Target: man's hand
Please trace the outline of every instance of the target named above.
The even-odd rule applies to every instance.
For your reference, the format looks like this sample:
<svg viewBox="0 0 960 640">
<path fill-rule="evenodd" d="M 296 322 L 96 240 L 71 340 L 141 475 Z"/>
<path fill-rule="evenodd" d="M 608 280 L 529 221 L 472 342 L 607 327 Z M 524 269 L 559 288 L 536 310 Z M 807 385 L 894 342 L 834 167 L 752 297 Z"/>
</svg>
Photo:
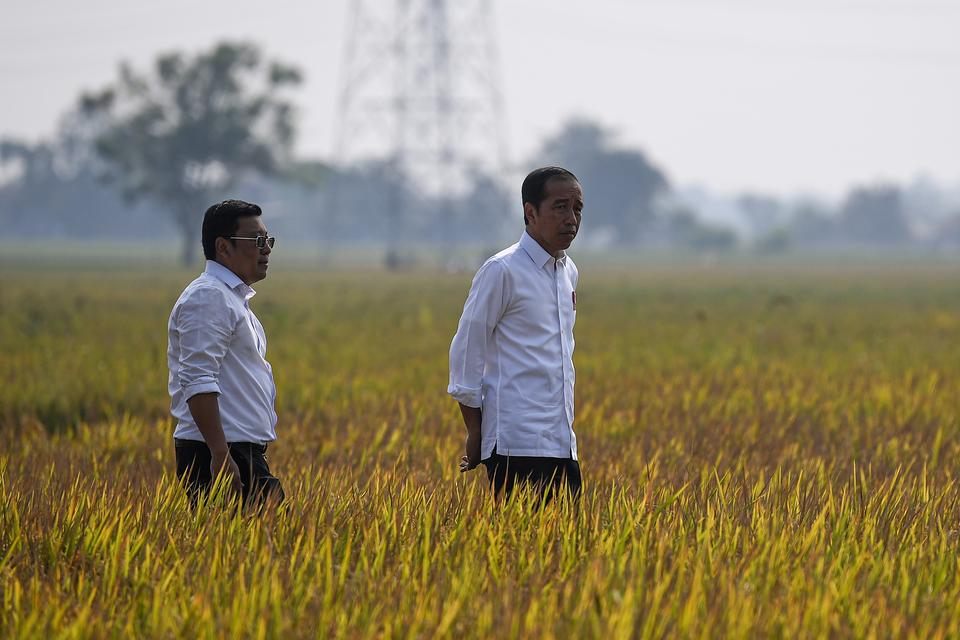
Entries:
<svg viewBox="0 0 960 640">
<path fill-rule="evenodd" d="M 481 453 L 481 411 L 479 408 L 469 407 L 460 403 L 461 412 L 467 432 L 467 436 L 465 444 L 465 455 L 460 458 L 460 472 L 462 473 L 473 469 L 480 463 Z"/>
<path fill-rule="evenodd" d="M 460 463 L 460 472 L 462 473 L 474 469 L 479 463 L 471 462 L 469 461 L 467 456 L 462 456 Z"/>
<path fill-rule="evenodd" d="M 227 449 L 221 452 L 212 452 L 212 458 L 210 467 L 211 475 L 215 482 L 221 473 L 227 475 L 228 479 L 228 485 L 232 491 L 238 496 L 242 495 L 243 485 L 240 474 L 239 468 Z"/>
<path fill-rule="evenodd" d="M 465 446 L 466 455 L 461 457 L 460 466 L 461 473 L 474 469 L 480 463 L 481 451 L 481 436 L 479 432 L 469 431 L 466 439 Z"/>
<path fill-rule="evenodd" d="M 239 469 L 229 452 L 229 446 L 223 432 L 219 410 L 218 397 L 217 393 L 201 393 L 193 396 L 187 400 L 188 407 L 201 434 L 211 453 L 211 463 L 210 468 L 211 478 L 215 481 L 222 472 L 228 475 L 230 489 L 238 495 L 242 495 L 243 484 L 240 478 Z"/>
</svg>

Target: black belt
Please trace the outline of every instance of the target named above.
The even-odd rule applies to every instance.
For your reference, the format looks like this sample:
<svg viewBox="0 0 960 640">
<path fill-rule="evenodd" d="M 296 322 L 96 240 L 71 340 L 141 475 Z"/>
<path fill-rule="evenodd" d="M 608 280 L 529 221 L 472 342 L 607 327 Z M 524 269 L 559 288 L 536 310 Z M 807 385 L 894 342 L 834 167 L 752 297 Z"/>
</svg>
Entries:
<svg viewBox="0 0 960 640">
<path fill-rule="evenodd" d="M 265 453 L 269 444 L 265 443 L 241 442 L 228 442 L 228 447 L 238 446 L 247 447 L 260 453 Z M 206 442 L 187 439 L 175 438 L 175 445 L 191 446 L 198 443 L 203 444 Z"/>
</svg>

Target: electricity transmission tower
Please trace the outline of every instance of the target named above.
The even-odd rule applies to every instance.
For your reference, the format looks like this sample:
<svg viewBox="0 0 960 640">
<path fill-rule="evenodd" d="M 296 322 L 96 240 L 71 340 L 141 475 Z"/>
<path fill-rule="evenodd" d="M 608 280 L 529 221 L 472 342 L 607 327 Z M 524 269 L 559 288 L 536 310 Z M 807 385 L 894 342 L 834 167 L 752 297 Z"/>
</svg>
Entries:
<svg viewBox="0 0 960 640">
<path fill-rule="evenodd" d="M 336 126 L 335 156 L 340 169 L 377 158 L 393 186 L 385 204 L 387 211 L 388 264 L 397 257 L 407 225 L 429 205 L 441 226 L 455 221 L 459 213 L 453 203 L 474 185 L 479 175 L 495 183 L 502 179 L 507 165 L 503 101 L 500 89 L 499 58 L 493 27 L 492 0 L 353 0 L 349 12 Z M 334 207 L 343 210 L 356 206 L 356 197 L 335 186 Z M 488 215 L 474 210 L 469 215 Z M 504 214 L 490 211 L 491 216 Z"/>
</svg>

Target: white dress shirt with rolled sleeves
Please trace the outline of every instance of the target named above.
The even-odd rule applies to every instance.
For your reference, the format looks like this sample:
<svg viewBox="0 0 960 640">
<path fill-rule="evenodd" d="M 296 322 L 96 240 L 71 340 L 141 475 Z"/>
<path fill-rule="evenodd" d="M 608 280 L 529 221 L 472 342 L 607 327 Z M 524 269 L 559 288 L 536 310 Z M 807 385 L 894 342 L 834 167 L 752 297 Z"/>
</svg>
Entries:
<svg viewBox="0 0 960 640">
<path fill-rule="evenodd" d="M 168 321 L 168 387 L 171 398 L 171 411 L 177 422 L 174 438 L 203 441 L 203 437 L 190 412 L 186 401 L 198 393 L 217 393 L 222 426 L 227 442 L 267 443 L 276 440 L 275 427 L 278 418 L 275 409 L 276 389 L 271 367 L 266 358 L 266 339 L 263 327 L 247 304 L 256 292 L 229 269 L 214 261 L 207 261 L 205 271 L 185 289 L 175 304 Z"/>
<path fill-rule="evenodd" d="M 481 408 L 482 426 L 481 459 L 488 459 L 495 448 L 502 455 L 577 459 L 576 437 L 573 430 L 575 373 L 573 363 L 577 268 L 566 253 L 556 260 L 525 232 L 519 242 L 488 259 L 474 277 L 450 351 L 450 376 L 448 393 L 464 405 Z"/>
</svg>

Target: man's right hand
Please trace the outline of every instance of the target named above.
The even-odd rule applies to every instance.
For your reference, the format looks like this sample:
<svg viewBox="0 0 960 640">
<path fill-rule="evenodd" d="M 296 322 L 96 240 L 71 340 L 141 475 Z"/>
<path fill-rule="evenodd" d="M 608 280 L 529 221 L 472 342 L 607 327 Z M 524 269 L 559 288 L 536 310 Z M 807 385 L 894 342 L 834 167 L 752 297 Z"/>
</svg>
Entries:
<svg viewBox="0 0 960 640">
<path fill-rule="evenodd" d="M 459 466 L 461 473 L 471 470 L 480 464 L 482 435 L 481 436 L 482 413 L 480 408 L 472 407 L 460 403 L 460 408 L 461 412 L 467 432 L 467 436 L 465 444 L 465 455 L 461 457 Z"/>
<path fill-rule="evenodd" d="M 481 450 L 481 438 L 479 433 L 474 432 L 470 432 L 466 438 L 465 447 L 466 455 L 461 457 L 460 468 L 461 473 L 471 470 L 480 464 Z"/>
<path fill-rule="evenodd" d="M 242 495 L 243 485 L 238 466 L 230 454 L 228 450 L 221 452 L 212 452 L 212 458 L 210 467 L 211 475 L 215 482 L 221 473 L 228 475 L 228 485 L 233 492 L 238 496 Z"/>
<path fill-rule="evenodd" d="M 215 482 L 222 472 L 228 475 L 230 489 L 238 495 L 242 495 L 243 485 L 238 467 L 229 452 L 229 447 L 222 428 L 217 393 L 198 393 L 187 400 L 188 407 L 195 422 L 211 452 L 211 463 L 210 467 L 211 477 Z"/>
</svg>

